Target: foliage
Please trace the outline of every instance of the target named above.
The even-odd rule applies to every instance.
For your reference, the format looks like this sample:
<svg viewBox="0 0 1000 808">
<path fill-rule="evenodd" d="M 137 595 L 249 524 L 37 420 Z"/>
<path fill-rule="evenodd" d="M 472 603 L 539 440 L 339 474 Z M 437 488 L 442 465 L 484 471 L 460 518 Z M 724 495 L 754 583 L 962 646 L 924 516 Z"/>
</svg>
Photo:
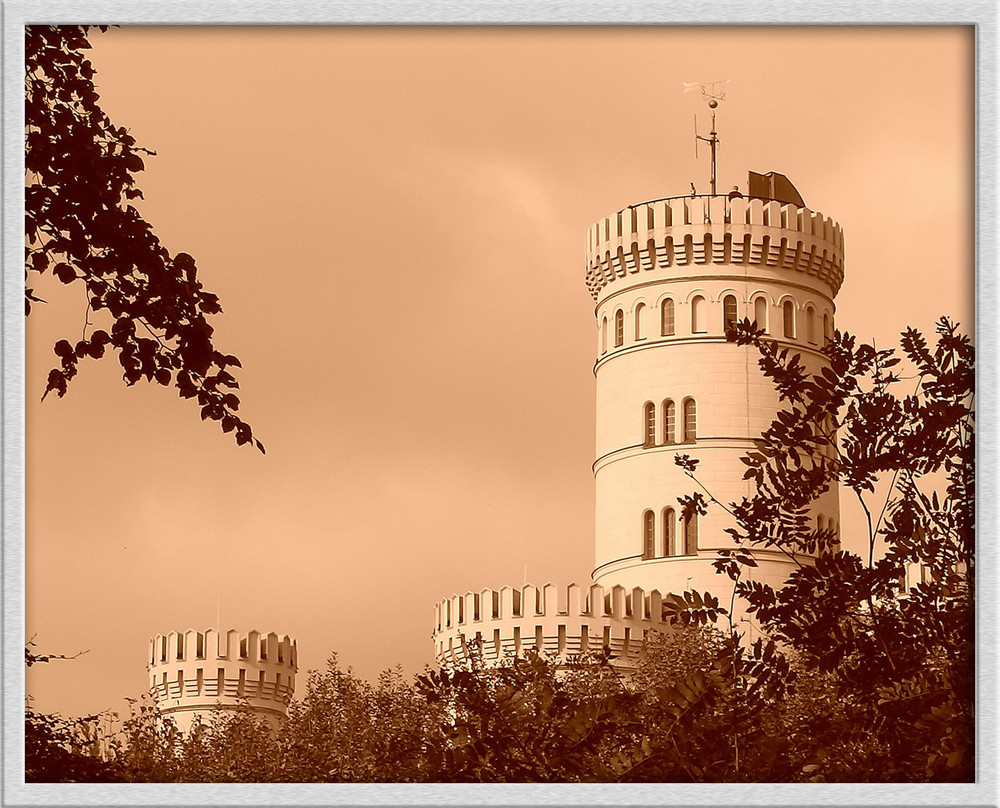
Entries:
<svg viewBox="0 0 1000 808">
<path fill-rule="evenodd" d="M 762 373 L 774 382 L 785 407 L 745 460 L 755 494 L 728 506 L 737 526 L 729 530 L 738 548 L 722 554 L 715 566 L 735 581 L 735 589 L 765 633 L 795 652 L 805 669 L 826 675 L 850 714 L 850 724 L 866 737 L 865 780 L 966 781 L 972 779 L 974 559 L 974 353 L 970 341 L 945 317 L 936 324 L 937 342 L 932 348 L 914 328 L 902 333 L 901 348 L 914 369 L 915 391 L 898 396 L 900 356 L 838 332 L 821 350 L 830 366 L 808 374 L 798 355 L 768 339 L 747 320 L 737 326 L 730 339 L 759 348 Z M 808 505 L 835 484 L 855 497 L 867 518 L 866 557 L 840 550 L 840 537 L 810 524 Z M 799 564 L 780 590 L 743 576 L 753 562 L 753 548 L 777 548 Z M 816 778 L 856 780 L 861 761 L 852 758 L 836 764 L 817 752 Z M 919 565 L 922 579 L 911 587 L 905 579 L 912 565 Z M 694 477 L 697 465 L 689 458 L 678 458 L 678 464 Z M 800 563 L 803 554 L 816 554 L 815 564 Z"/>
<path fill-rule="evenodd" d="M 41 713 L 32 708 L 30 696 L 25 704 L 25 781 L 31 783 L 56 782 L 114 782 L 122 780 L 116 768 L 102 759 L 97 726 L 98 716 L 66 718 L 56 714 Z M 25 644 L 25 667 L 57 660 L 72 659 L 79 655 L 45 654 L 38 652 L 33 638 Z"/>
<path fill-rule="evenodd" d="M 28 704 L 25 713 L 25 781 L 30 783 L 61 782 L 121 782 L 123 779 L 116 767 L 104 760 L 101 754 L 97 724 L 98 716 L 67 718 L 53 714 L 39 713 Z"/>
<path fill-rule="evenodd" d="M 738 503 L 720 504 L 707 489 L 680 499 L 685 510 L 727 507 L 734 517 L 733 546 L 715 561 L 762 630 L 762 638 L 750 644 L 736 630 L 733 604 L 723 605 L 710 593 L 686 592 L 664 597 L 664 614 L 673 624 L 670 634 L 647 639 L 644 656 L 625 673 L 610 651 L 561 662 L 530 652 L 487 666 L 475 649 L 462 666 L 427 671 L 410 684 L 396 670 L 370 684 L 339 668 L 334 656 L 325 671 L 310 673 L 304 699 L 291 705 L 286 723 L 275 732 L 246 711 L 219 715 L 183 738 L 156 716 L 151 703 L 142 704 L 109 747 L 109 770 L 132 782 L 749 782 L 968 781 L 973 777 L 974 435 L 972 346 L 951 322 L 942 319 L 932 347 L 912 328 L 903 333 L 902 351 L 914 368 L 912 394 L 894 395 L 901 382 L 899 357 L 838 333 L 822 348 L 830 367 L 808 374 L 798 356 L 768 340 L 744 320 L 732 338 L 760 349 L 763 374 L 775 382 L 785 407 L 744 462 L 755 492 Z M 810 522 L 809 505 L 835 484 L 856 498 L 868 519 L 863 557 L 844 550 L 834 529 L 819 530 Z M 780 590 L 751 579 L 755 549 L 778 549 L 799 565 Z M 680 454 L 676 462 L 696 481 L 697 460 Z M 906 580 L 915 564 L 923 572 L 917 584 Z"/>
<path fill-rule="evenodd" d="M 370 684 L 338 668 L 334 657 L 326 671 L 311 673 L 304 700 L 291 704 L 288 719 L 277 731 L 245 709 L 217 713 L 182 736 L 169 721 L 158 719 L 150 698 L 139 699 L 118 734 L 104 743 L 103 769 L 88 775 L 67 767 L 65 780 L 167 782 L 800 782 L 821 779 L 860 780 L 886 751 L 855 722 L 856 712 L 841 699 L 834 674 L 803 667 L 796 658 L 763 641 L 747 649 L 714 627 L 686 627 L 649 642 L 646 655 L 627 676 L 612 669 L 607 653 L 561 663 L 531 652 L 488 668 L 474 660 L 456 669 L 427 670 L 410 685 L 395 671 Z"/>
<path fill-rule="evenodd" d="M 217 296 L 203 289 L 193 257 L 183 252 L 171 256 L 131 202 L 142 197 L 133 176 L 144 169 L 143 156 L 154 153 L 140 146 L 124 127 L 116 127 L 98 105 L 93 66 L 83 53 L 89 46 L 86 26 L 35 26 L 25 28 L 25 153 L 26 313 L 43 300 L 35 295 L 34 280 L 49 270 L 62 283 L 79 285 L 87 306 L 80 340 L 60 339 L 53 348 L 61 363 L 49 373 L 43 398 L 52 391 L 62 398 L 83 357 L 98 359 L 109 353 L 116 353 L 129 387 L 141 379 L 167 386 L 173 383 L 182 398 L 198 400 L 202 417 L 219 421 L 224 432 L 234 432 L 237 444 L 253 443 L 262 453 L 265 449 L 239 415 L 238 382 L 228 368 L 241 367 L 239 359 L 216 350 L 207 317 L 222 311 Z M 94 330 L 91 315 L 109 325 Z"/>
<path fill-rule="evenodd" d="M 149 697 L 133 702 L 131 715 L 116 735 L 103 744 L 105 765 L 121 779 L 130 782 L 719 782 L 778 777 L 797 779 L 807 752 L 793 740 L 811 737 L 809 727 L 789 728 L 789 720 L 806 722 L 785 709 L 779 697 L 791 675 L 782 657 L 766 644 L 746 652 L 715 628 L 691 626 L 650 642 L 647 655 L 627 676 L 614 669 L 607 651 L 562 663 L 531 652 L 488 668 L 475 656 L 459 668 L 428 670 L 408 684 L 396 670 L 384 673 L 374 685 L 340 669 L 334 656 L 324 672 L 311 672 L 304 698 L 290 706 L 288 719 L 277 731 L 245 709 L 217 713 L 182 736 L 169 721 L 160 720 Z M 803 709 L 810 720 L 823 721 Z"/>
<path fill-rule="evenodd" d="M 290 707 L 288 720 L 278 738 L 282 759 L 286 762 L 280 779 L 301 782 L 418 782 L 427 778 L 424 746 L 430 724 L 440 719 L 440 709 L 430 707 L 414 686 L 405 682 L 399 670 L 385 671 L 374 685 L 339 668 L 336 656 L 331 656 L 325 672 L 310 672 L 305 698 Z"/>
<path fill-rule="evenodd" d="M 594 661 L 582 661 L 562 679 L 549 661 L 533 652 L 523 657 L 513 657 L 489 671 L 474 657 L 464 668 L 428 672 L 417 681 L 429 704 L 444 706 L 446 719 L 433 728 L 428 743 L 428 762 L 441 780 L 455 782 L 578 782 L 609 773 L 608 763 L 598 752 L 609 733 L 618 732 L 618 718 L 629 698 L 609 686 L 606 674 L 610 669 Z"/>
</svg>

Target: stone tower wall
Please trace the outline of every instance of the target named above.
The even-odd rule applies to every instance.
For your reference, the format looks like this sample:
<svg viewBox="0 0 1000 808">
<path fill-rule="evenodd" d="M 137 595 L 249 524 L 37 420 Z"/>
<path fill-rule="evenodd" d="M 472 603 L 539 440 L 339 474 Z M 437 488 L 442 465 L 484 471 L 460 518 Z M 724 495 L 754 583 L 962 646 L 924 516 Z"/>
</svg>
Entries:
<svg viewBox="0 0 1000 808">
<path fill-rule="evenodd" d="M 724 596 L 731 584 L 711 567 L 717 549 L 734 546 L 724 530 L 734 522 L 718 507 L 697 519 L 697 550 L 686 547 L 678 497 L 699 489 L 674 462 L 679 453 L 699 459 L 698 478 L 721 502 L 736 501 L 752 493 L 741 458 L 773 419 L 780 406 L 773 384 L 761 375 L 756 349 L 729 344 L 725 338 L 725 300 L 735 302 L 735 319 L 758 319 L 772 337 L 799 354 L 807 370 L 817 371 L 827 362 L 818 349 L 834 326 L 834 298 L 843 280 L 843 234 L 836 222 L 805 208 L 764 201 L 705 196 L 676 198 L 630 207 L 593 225 L 587 236 L 587 284 L 596 302 L 597 352 L 595 579 L 600 584 L 678 592 L 692 588 Z M 778 553 L 756 552 L 759 565 L 753 578 L 778 586 L 795 565 Z M 839 522 L 838 495 L 834 488 L 814 505 L 812 516 L 826 524 Z M 655 538 L 651 554 L 645 539 L 646 512 L 654 514 Z M 685 433 L 685 404 L 694 402 L 694 439 Z M 666 435 L 665 402 L 673 402 L 673 429 Z M 661 316 L 665 299 L 673 302 L 672 324 Z M 655 434 L 651 437 L 645 408 L 653 406 Z"/>
<path fill-rule="evenodd" d="M 256 715 L 275 725 L 282 720 L 294 692 L 297 669 L 297 649 L 295 641 L 287 636 L 254 631 L 244 634 L 231 630 L 224 632 L 208 629 L 204 631 L 191 630 L 157 635 L 150 640 L 147 658 L 150 688 L 161 716 L 172 719 L 182 731 L 187 731 L 198 714 L 207 723 L 218 706 L 232 710 L 243 704 L 253 709 Z"/>
</svg>

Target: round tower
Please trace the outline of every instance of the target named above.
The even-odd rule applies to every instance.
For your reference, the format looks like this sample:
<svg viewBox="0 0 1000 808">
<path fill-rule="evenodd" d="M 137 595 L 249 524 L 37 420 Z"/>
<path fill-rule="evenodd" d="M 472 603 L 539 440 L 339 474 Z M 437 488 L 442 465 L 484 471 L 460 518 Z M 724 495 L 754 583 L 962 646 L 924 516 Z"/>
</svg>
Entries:
<svg viewBox="0 0 1000 808">
<path fill-rule="evenodd" d="M 796 190 L 783 175 L 750 173 L 747 197 L 739 193 L 677 196 L 634 205 L 592 225 L 587 236 L 587 285 L 596 303 L 598 355 L 594 370 L 597 379 L 595 583 L 588 586 L 504 588 L 456 595 L 436 604 L 434 633 L 435 653 L 441 665 L 457 664 L 476 654 L 488 665 L 533 649 L 562 659 L 608 647 L 617 665 L 628 668 L 640 654 L 648 633 L 671 631 L 662 609 L 664 595 L 692 589 L 710 592 L 725 603 L 732 584 L 712 567 L 718 550 L 735 546 L 725 529 L 734 525 L 722 508 L 711 507 L 707 515 L 684 520 L 678 499 L 699 489 L 674 460 L 683 453 L 699 461 L 697 479 L 722 503 L 753 495 L 742 460 L 781 408 L 774 385 L 759 370 L 757 350 L 726 341 L 726 323 L 749 319 L 799 356 L 807 371 L 817 372 L 828 363 L 819 350 L 834 328 L 835 297 L 843 281 L 843 233 L 835 222 L 807 208 Z M 779 551 L 753 549 L 756 564 L 745 576 L 780 588 L 796 565 Z M 815 527 L 836 530 L 839 524 L 839 498 L 835 486 L 811 506 Z"/>
<path fill-rule="evenodd" d="M 717 550 L 735 546 L 724 528 L 734 526 L 730 516 L 715 506 L 704 516 L 683 519 L 677 497 L 691 494 L 699 488 L 674 462 L 678 454 L 698 459 L 697 479 L 721 502 L 737 501 L 753 493 L 740 460 L 775 417 L 780 404 L 772 382 L 762 377 L 755 348 L 726 342 L 726 323 L 750 318 L 783 346 L 799 354 L 807 370 L 815 372 L 828 362 L 818 351 L 834 327 L 835 297 L 843 281 L 843 235 L 838 223 L 807 208 L 786 177 L 751 173 L 748 198 L 739 193 L 677 196 L 633 205 L 592 225 L 587 236 L 587 286 L 596 303 L 597 357 L 595 366 L 597 407 L 595 476 L 596 500 L 594 580 L 607 588 L 617 585 L 672 592 L 694 589 L 723 596 L 732 584 L 711 567 Z M 751 570 L 753 579 L 780 587 L 795 564 L 777 551 L 754 550 L 759 567 Z M 835 487 L 811 508 L 814 524 L 836 528 L 839 521 L 839 498 Z"/>
<path fill-rule="evenodd" d="M 230 710 L 249 707 L 257 717 L 266 719 L 275 729 L 285 717 L 287 706 L 294 693 L 297 668 L 296 642 L 287 636 L 253 631 L 243 635 L 233 629 L 223 633 L 213 629 L 202 631 L 191 630 L 157 635 L 150 640 L 148 659 L 150 690 L 162 718 L 171 718 L 182 732 L 188 732 L 198 714 L 205 723 L 211 722 L 214 711 L 220 708 Z"/>
</svg>

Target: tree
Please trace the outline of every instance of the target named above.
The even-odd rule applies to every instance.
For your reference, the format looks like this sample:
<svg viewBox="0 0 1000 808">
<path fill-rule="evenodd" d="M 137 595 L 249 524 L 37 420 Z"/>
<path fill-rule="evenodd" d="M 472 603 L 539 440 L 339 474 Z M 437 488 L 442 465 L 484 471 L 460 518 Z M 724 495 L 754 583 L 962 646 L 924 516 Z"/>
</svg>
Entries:
<svg viewBox="0 0 1000 808">
<path fill-rule="evenodd" d="M 428 780 L 425 748 L 430 726 L 441 718 L 439 709 L 427 702 L 414 685 L 406 682 L 399 670 L 387 670 L 372 684 L 339 667 L 336 655 L 331 655 L 325 671 L 310 672 L 304 699 L 289 706 L 287 721 L 277 737 L 282 764 L 280 779 L 299 782 L 419 782 Z"/>
<path fill-rule="evenodd" d="M 430 671 L 418 678 L 418 686 L 429 703 L 443 708 L 438 721 L 430 728 L 426 755 L 433 780 L 451 782 L 582 782 L 612 778 L 612 764 L 602 752 L 621 729 L 616 718 L 628 713 L 623 706 L 635 700 L 612 676 L 604 658 L 578 659 L 565 671 L 533 650 L 522 657 L 510 657 L 494 668 L 483 666 L 476 649 L 464 665 L 451 670 Z"/>
<path fill-rule="evenodd" d="M 92 65 L 83 52 L 90 47 L 87 26 L 27 26 L 25 36 L 26 289 L 26 313 L 43 300 L 36 295 L 33 279 L 50 270 L 58 281 L 80 287 L 87 305 L 82 340 L 60 339 L 53 348 L 61 363 L 50 371 L 42 399 L 53 391 L 62 398 L 84 357 L 99 359 L 109 352 L 117 354 L 126 386 L 143 380 L 176 387 L 181 397 L 198 400 L 202 418 L 220 421 L 223 432 L 233 432 L 238 445 L 252 443 L 263 453 L 263 444 L 253 437 L 251 427 L 239 415 L 238 381 L 228 369 L 242 366 L 238 358 L 216 350 L 207 318 L 222 311 L 217 296 L 205 290 L 198 278 L 195 260 L 185 253 L 170 254 L 131 202 L 142 197 L 134 176 L 144 168 L 143 156 L 154 152 L 139 146 L 124 127 L 115 126 L 99 106 Z M 100 319 L 109 324 L 106 328 L 93 328 Z"/>
<path fill-rule="evenodd" d="M 902 333 L 902 351 L 914 370 L 905 380 L 900 374 L 901 358 L 839 332 L 822 348 L 830 367 L 807 374 L 798 355 L 768 339 L 746 320 L 733 331 L 731 339 L 758 347 L 762 371 L 777 386 L 784 408 L 744 461 L 755 492 L 737 503 L 721 504 L 707 492 L 680 498 L 684 509 L 727 508 L 733 516 L 735 548 L 715 561 L 766 636 L 749 645 L 732 622 L 732 609 L 707 592 L 665 595 L 664 612 L 675 626 L 671 634 L 647 639 L 646 655 L 627 676 L 614 670 L 609 652 L 561 662 L 530 651 L 487 667 L 474 651 L 462 666 L 426 672 L 410 685 L 392 671 L 371 685 L 338 668 L 335 656 L 324 673 L 311 673 L 304 699 L 289 708 L 288 721 L 275 733 L 247 712 L 220 716 L 182 739 L 145 704 L 111 748 L 114 770 L 130 781 L 417 782 L 777 782 L 968 781 L 973 777 L 974 453 L 974 354 L 970 341 L 942 318 L 933 347 L 913 328 Z M 864 555 L 844 551 L 834 530 L 810 524 L 808 505 L 834 484 L 856 497 L 867 518 Z M 803 561 L 779 590 L 745 577 L 759 547 L 777 548 Z M 676 461 L 694 478 L 698 463 L 680 454 Z M 892 393 L 903 381 L 914 383 L 912 394 Z"/>
<path fill-rule="evenodd" d="M 792 782 L 816 779 L 821 756 L 827 773 L 837 764 L 845 779 L 867 780 L 864 763 L 881 749 L 853 727 L 854 711 L 842 702 L 832 674 L 809 670 L 764 642 L 746 650 L 728 634 L 710 626 L 692 625 L 649 641 L 646 655 L 627 677 L 612 669 L 607 651 L 562 662 L 533 652 L 505 659 L 498 667 L 484 665 L 474 657 L 458 668 L 427 671 L 408 684 L 396 670 L 384 673 L 374 685 L 340 669 L 334 656 L 324 672 L 310 672 L 305 698 L 289 706 L 288 719 L 277 731 L 246 709 L 220 710 L 181 736 L 171 721 L 161 719 L 149 697 L 132 702 L 132 713 L 114 737 L 102 739 L 103 770 L 94 769 L 91 778 L 64 767 L 65 779 L 142 782 Z"/>
<path fill-rule="evenodd" d="M 122 778 L 116 767 L 104 760 L 101 754 L 97 725 L 98 715 L 75 718 L 65 718 L 57 714 L 41 713 L 34 709 L 28 695 L 25 707 L 25 781 L 32 783 L 57 782 L 120 782 Z M 55 660 L 69 660 L 79 655 L 45 654 L 39 653 L 33 639 L 25 644 L 25 664 L 27 668 Z"/>
<path fill-rule="evenodd" d="M 738 548 L 721 554 L 715 566 L 735 581 L 735 589 L 767 634 L 796 653 L 804 669 L 826 675 L 849 712 L 850 723 L 866 738 L 863 761 L 855 750 L 835 760 L 821 747 L 811 765 L 818 779 L 855 779 L 863 769 L 868 780 L 969 781 L 973 776 L 974 469 L 974 351 L 970 341 L 945 317 L 936 326 L 937 342 L 933 347 L 912 327 L 902 333 L 901 348 L 914 373 L 904 379 L 899 372 L 901 357 L 838 332 L 822 349 L 831 366 L 814 375 L 806 372 L 798 355 L 766 338 L 749 320 L 736 326 L 729 338 L 759 348 L 762 373 L 774 382 L 785 407 L 744 462 L 756 493 L 728 506 L 699 494 L 684 499 L 685 507 L 703 508 L 709 500 L 730 510 L 737 526 L 729 530 Z M 841 550 L 837 534 L 809 524 L 808 505 L 834 484 L 855 497 L 867 519 L 864 557 Z M 775 547 L 789 554 L 817 553 L 815 564 L 800 564 L 780 590 L 742 577 L 757 547 Z M 682 456 L 676 460 L 694 478 L 696 461 Z M 905 381 L 915 381 L 913 392 L 897 396 L 893 391 Z M 700 614 L 689 604 L 677 611 Z M 920 581 L 908 582 L 916 569 Z"/>
</svg>

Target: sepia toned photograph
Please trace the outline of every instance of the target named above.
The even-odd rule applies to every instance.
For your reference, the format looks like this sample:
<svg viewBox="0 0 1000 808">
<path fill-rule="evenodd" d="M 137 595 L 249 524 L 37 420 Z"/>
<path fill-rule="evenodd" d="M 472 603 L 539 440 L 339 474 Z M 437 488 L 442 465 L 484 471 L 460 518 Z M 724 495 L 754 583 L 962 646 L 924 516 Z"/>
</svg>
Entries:
<svg viewBox="0 0 1000 808">
<path fill-rule="evenodd" d="M 643 784 L 644 803 L 675 802 L 704 784 L 976 784 L 983 777 L 976 634 L 976 54 L 975 25 L 337 26 L 31 24 L 24 26 L 23 615 L 23 787 L 51 784 L 281 784 Z"/>
</svg>

